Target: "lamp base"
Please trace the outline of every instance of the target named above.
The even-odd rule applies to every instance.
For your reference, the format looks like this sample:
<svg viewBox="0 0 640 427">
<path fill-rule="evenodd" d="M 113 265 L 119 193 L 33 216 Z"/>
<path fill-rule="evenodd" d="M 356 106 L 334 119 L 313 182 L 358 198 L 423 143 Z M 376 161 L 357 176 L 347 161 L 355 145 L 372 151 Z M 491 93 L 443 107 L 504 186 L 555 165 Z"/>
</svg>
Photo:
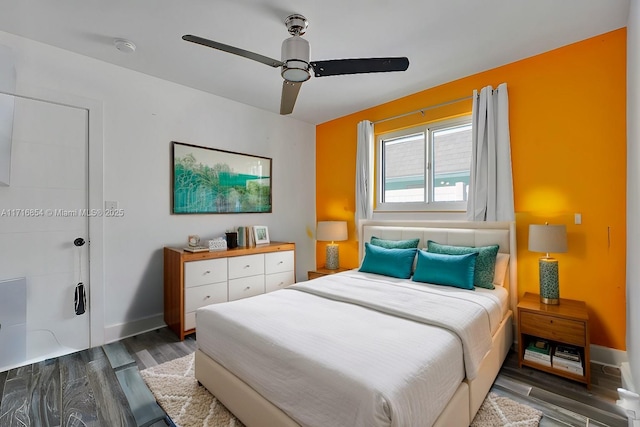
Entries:
<svg viewBox="0 0 640 427">
<path fill-rule="evenodd" d="M 559 295 L 558 266 L 558 261 L 553 258 L 541 258 L 539 261 L 539 274 L 540 296 L 540 301 L 545 304 L 552 305 L 558 305 L 560 297 Z"/>
<path fill-rule="evenodd" d="M 337 244 L 328 244 L 326 247 L 326 261 L 325 268 L 331 270 L 335 270 L 339 268 L 339 250 Z"/>
</svg>

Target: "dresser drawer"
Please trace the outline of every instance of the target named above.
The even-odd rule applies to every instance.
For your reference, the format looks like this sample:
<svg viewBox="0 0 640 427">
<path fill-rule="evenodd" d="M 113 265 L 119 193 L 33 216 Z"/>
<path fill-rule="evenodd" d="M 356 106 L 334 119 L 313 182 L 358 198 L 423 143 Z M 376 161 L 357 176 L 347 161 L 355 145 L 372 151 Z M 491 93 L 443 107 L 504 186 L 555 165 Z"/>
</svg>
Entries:
<svg viewBox="0 0 640 427">
<path fill-rule="evenodd" d="M 185 262 L 184 267 L 184 286 L 187 287 L 198 286 L 206 284 L 222 282 L 227 280 L 227 259 L 224 258 L 220 259 L 215 259 L 196 261 Z"/>
<path fill-rule="evenodd" d="M 262 274 L 260 275 L 230 280 L 228 289 L 229 297 L 229 301 L 232 301 L 257 295 L 265 293 L 265 276 Z"/>
<path fill-rule="evenodd" d="M 216 303 L 227 302 L 227 281 L 218 283 L 187 288 L 185 290 L 185 314 L 203 306 Z"/>
<path fill-rule="evenodd" d="M 566 319 L 522 311 L 520 314 L 520 333 L 525 334 L 534 335 L 539 337 L 579 346 L 585 346 L 586 338 L 586 327 L 584 322 Z"/>
<path fill-rule="evenodd" d="M 268 274 L 278 273 L 292 271 L 294 270 L 294 251 L 283 251 L 279 252 L 269 253 L 265 254 L 265 273 Z"/>
<path fill-rule="evenodd" d="M 241 256 L 228 258 L 229 275 L 229 279 L 234 279 L 243 277 L 254 276 L 260 274 L 264 274 L 264 254 Z"/>
<path fill-rule="evenodd" d="M 294 271 L 289 271 L 287 272 L 269 274 L 265 276 L 265 291 L 269 292 L 285 288 L 286 287 L 295 283 Z"/>
</svg>

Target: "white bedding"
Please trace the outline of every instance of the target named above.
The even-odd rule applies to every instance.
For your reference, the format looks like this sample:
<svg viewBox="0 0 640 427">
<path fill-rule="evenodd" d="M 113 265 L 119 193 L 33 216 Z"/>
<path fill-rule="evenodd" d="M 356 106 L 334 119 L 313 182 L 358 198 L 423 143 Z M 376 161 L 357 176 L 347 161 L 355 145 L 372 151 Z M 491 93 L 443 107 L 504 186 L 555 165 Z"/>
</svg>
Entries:
<svg viewBox="0 0 640 427">
<path fill-rule="evenodd" d="M 387 426 L 431 426 L 465 375 L 471 378 L 476 374 L 478 364 L 490 346 L 492 333 L 502 318 L 501 291 L 473 292 L 437 286 L 429 286 L 357 272 L 346 272 L 302 283 L 283 290 L 243 300 L 205 307 L 197 311 L 198 347 L 241 379 L 303 426 L 349 426 L 364 427 Z M 452 324 L 444 328 L 426 324 L 421 321 L 441 323 L 443 318 L 449 318 Z M 361 300 L 357 304 L 338 300 Z"/>
</svg>

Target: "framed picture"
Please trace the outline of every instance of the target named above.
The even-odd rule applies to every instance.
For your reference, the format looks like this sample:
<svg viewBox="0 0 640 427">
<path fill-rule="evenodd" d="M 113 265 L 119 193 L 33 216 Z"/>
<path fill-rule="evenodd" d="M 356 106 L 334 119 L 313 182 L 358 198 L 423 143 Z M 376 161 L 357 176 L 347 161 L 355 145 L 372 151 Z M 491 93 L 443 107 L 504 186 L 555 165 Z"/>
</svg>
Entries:
<svg viewBox="0 0 640 427">
<path fill-rule="evenodd" d="M 255 241 L 256 244 L 266 244 L 270 243 L 269 235 L 268 232 L 268 228 L 265 226 L 253 226 Z"/>
<path fill-rule="evenodd" d="M 172 141 L 172 214 L 260 213 L 272 212 L 272 187 L 271 182 L 272 158 L 263 157 L 198 146 Z"/>
</svg>

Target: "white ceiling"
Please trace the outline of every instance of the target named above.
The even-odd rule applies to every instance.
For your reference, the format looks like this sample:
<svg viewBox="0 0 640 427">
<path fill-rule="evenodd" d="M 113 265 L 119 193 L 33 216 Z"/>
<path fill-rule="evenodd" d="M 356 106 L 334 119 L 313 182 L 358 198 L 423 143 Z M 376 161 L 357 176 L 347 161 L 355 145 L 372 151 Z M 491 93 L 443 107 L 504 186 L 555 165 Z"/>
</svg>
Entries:
<svg viewBox="0 0 640 427">
<path fill-rule="evenodd" d="M 279 59 L 281 42 L 289 36 L 283 21 L 290 13 L 302 13 L 310 22 L 305 36 L 311 46 L 311 60 L 392 56 L 407 56 L 410 61 L 409 70 L 402 72 L 312 78 L 302 86 L 292 117 L 317 124 L 472 74 L 508 63 L 625 26 L 629 7 L 629 0 L 281 0 L 0 0 L 0 30 L 15 34 L 274 112 L 279 112 L 282 81 L 279 70 L 244 58 L 183 41 L 181 35 L 192 34 Z M 126 38 L 138 45 L 135 54 L 124 54 L 114 48 L 113 38 Z"/>
</svg>

